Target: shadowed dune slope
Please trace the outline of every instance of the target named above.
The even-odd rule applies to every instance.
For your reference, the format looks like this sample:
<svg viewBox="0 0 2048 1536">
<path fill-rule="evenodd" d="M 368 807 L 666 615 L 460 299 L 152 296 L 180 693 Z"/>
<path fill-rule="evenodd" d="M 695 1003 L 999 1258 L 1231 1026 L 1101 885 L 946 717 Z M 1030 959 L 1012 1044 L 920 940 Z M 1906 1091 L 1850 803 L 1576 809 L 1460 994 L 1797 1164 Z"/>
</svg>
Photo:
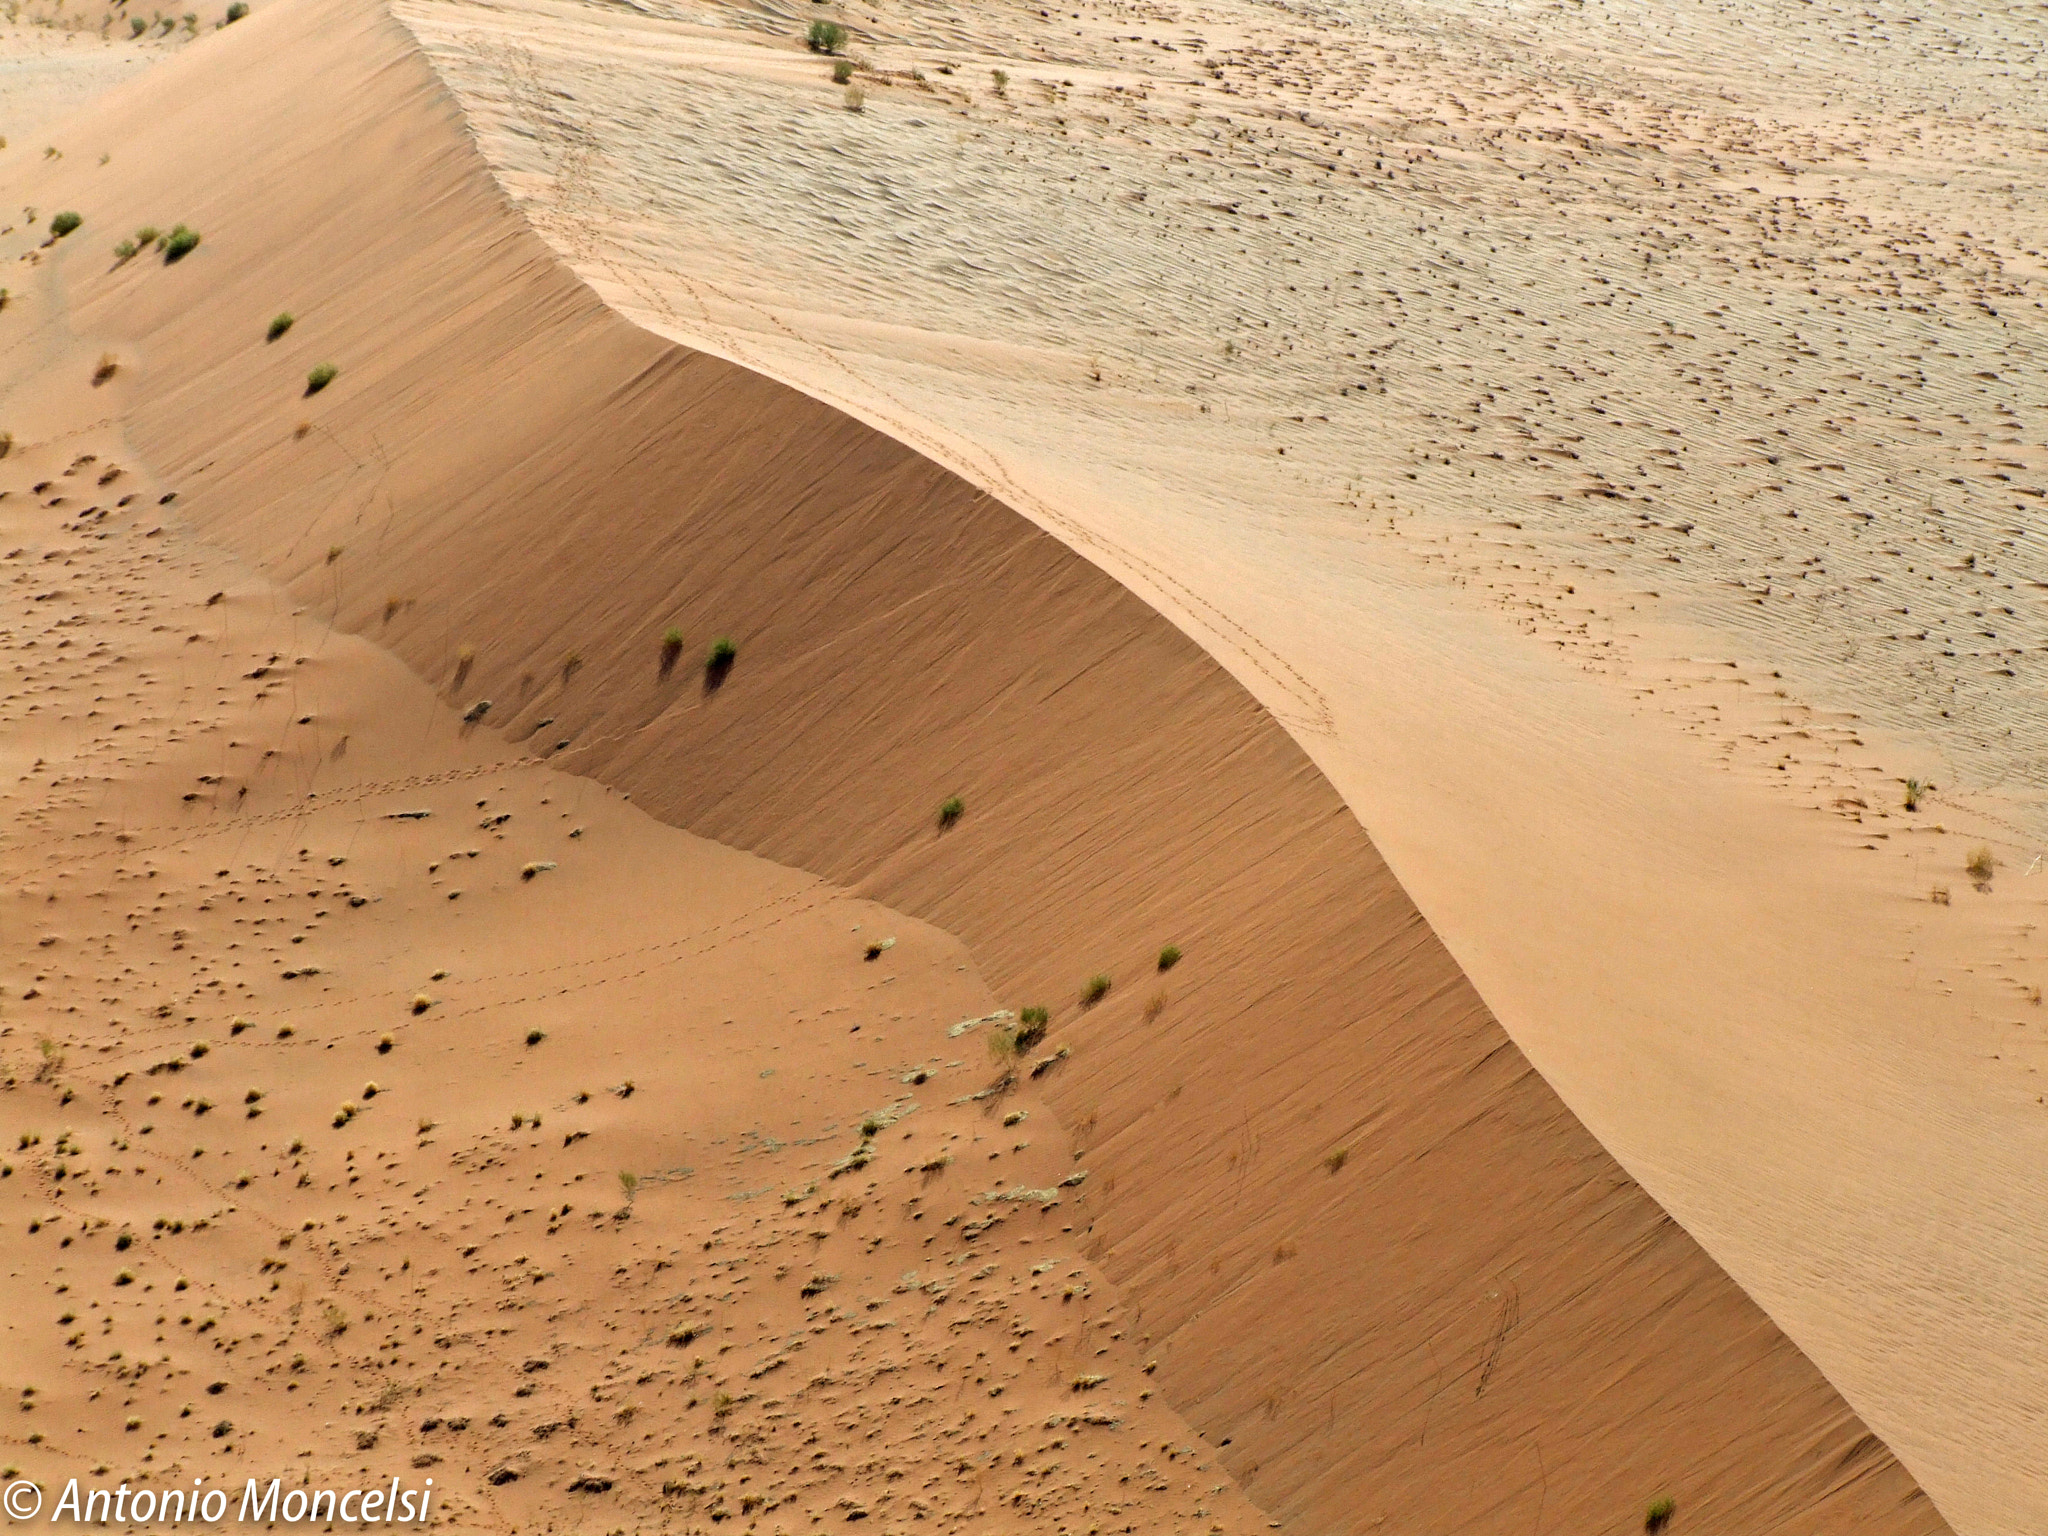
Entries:
<svg viewBox="0 0 2048 1536">
<path fill-rule="evenodd" d="M 1001 996 L 1052 1009 L 1045 1088 L 1086 1155 L 1089 1251 L 1128 1289 L 1160 1388 L 1219 1447 L 1252 1496 L 1300 1530 L 1629 1530 L 1666 1493 L 1696 1530 L 1940 1532 L 1942 1518 L 1806 1359 L 1590 1138 L 1504 1035 L 1333 792 L 1279 727 L 1188 638 L 1047 534 L 909 449 L 785 387 L 646 335 L 602 307 L 505 207 L 448 97 L 399 25 L 362 0 L 286 0 L 122 89 L 58 132 L 66 163 L 8 170 L 88 219 L 24 284 L 68 313 L 79 340 L 121 357 L 131 443 L 182 495 L 177 510 L 430 680 L 560 765 L 619 786 L 661 819 L 839 880 L 961 935 Z M 104 251 L 129 226 L 182 220 L 205 236 L 184 262 L 110 264 Z M 712 689 L 701 660 L 717 635 L 737 643 L 737 665 Z M 335 383 L 307 398 L 307 369 L 331 361 Z M 1078 994 L 1100 972 L 1113 988 L 1091 1009 Z M 942 832 L 936 808 L 956 794 L 966 814 Z M 685 646 L 665 671 L 661 637 L 674 625 Z M 265 322 L 287 309 L 297 324 L 266 343 Z"/>
</svg>

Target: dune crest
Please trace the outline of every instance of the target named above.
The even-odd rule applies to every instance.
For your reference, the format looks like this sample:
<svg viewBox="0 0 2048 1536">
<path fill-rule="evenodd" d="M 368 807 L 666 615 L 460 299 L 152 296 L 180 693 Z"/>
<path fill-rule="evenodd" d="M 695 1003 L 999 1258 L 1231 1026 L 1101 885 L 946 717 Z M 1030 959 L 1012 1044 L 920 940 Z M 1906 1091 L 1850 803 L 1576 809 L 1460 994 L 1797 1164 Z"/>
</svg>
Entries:
<svg viewBox="0 0 2048 1536">
<path fill-rule="evenodd" d="M 29 315 L 46 350 L 12 353 L 9 404 L 25 441 L 113 418 L 196 532 L 246 557 L 324 618 L 393 652 L 471 721 L 687 830 L 808 870 L 959 937 L 998 1000 L 1048 1008 L 1051 1028 L 1024 1077 L 1057 1113 L 1088 1176 L 1066 1203 L 1083 1256 L 1121 1289 L 1156 1389 L 1207 1438 L 1250 1501 L 1290 1525 L 1427 1530 L 1626 1526 L 1666 1494 L 1706 1529 L 1940 1532 L 1943 1518 L 1810 1363 L 1589 1136 L 1503 1033 L 1336 794 L 1276 721 L 1191 640 L 1099 570 L 952 472 L 825 404 L 629 325 L 565 270 L 509 208 L 409 34 L 362 0 L 284 0 L 68 123 L 81 162 L 103 142 L 121 153 L 89 183 L 62 167 L 32 173 L 77 200 L 95 232 L 184 219 L 205 236 L 185 261 L 113 264 L 83 243 L 40 255 Z M 69 359 L 116 356 L 115 393 L 29 391 L 59 337 Z M 251 132 L 230 166 L 191 149 L 224 121 Z"/>
</svg>

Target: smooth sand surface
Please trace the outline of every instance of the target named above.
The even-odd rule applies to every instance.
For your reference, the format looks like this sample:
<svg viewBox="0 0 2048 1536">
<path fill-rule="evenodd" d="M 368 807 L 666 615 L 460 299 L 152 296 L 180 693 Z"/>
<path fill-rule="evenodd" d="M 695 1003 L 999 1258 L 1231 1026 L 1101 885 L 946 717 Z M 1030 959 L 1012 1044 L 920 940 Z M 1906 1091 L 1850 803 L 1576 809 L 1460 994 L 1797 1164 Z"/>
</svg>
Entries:
<svg viewBox="0 0 2048 1536">
<path fill-rule="evenodd" d="M 749 7 L 408 0 L 399 8 L 462 99 L 498 176 L 541 233 L 612 303 L 651 328 L 792 382 L 940 458 L 1132 586 L 1228 666 L 1329 776 L 1519 1044 L 1597 1135 L 1766 1306 L 1971 1529 L 2025 1530 L 2048 1518 L 2038 1456 L 2048 1343 L 2031 1285 L 2045 1263 L 2041 876 L 2044 437 L 2038 19 L 2029 11 L 1886 5 L 1236 6 Z M 853 113 L 800 32 L 826 13 L 848 23 L 863 109 Z M 1979 847 L 1996 861 L 1987 890 L 1965 868 Z M 1909 814 L 1904 780 L 1937 787 Z"/>
<path fill-rule="evenodd" d="M 460 1461 L 478 1519 L 629 1518 L 690 1526 L 717 1507 L 773 1529 L 735 1480 L 759 1461 L 793 1529 L 860 1509 L 893 1524 L 942 1512 L 978 1524 L 1243 1529 L 1261 1515 L 1315 1529 L 1638 1528 L 1665 1493 L 1705 1529 L 1939 1531 L 1944 1519 L 1827 1381 L 1610 1158 L 1512 1044 L 1451 955 L 1486 987 L 1551 1081 L 1788 1326 L 1970 1530 L 2013 1530 L 2037 1477 L 2013 1448 L 2026 1437 L 2036 1324 L 2020 1310 L 2035 1236 L 2011 1015 L 2029 1019 L 2019 973 L 1994 1021 L 1996 1068 L 1935 1025 L 1988 983 L 1956 969 L 1994 924 L 2022 960 L 2023 884 L 1901 873 L 1887 926 L 1854 840 L 1836 849 L 1738 771 L 1711 778 L 1684 739 L 1620 707 L 1612 679 L 1564 670 L 1357 527 L 1248 497 L 1259 516 L 1189 523 L 1168 498 L 1124 493 L 1165 470 L 1142 450 L 1137 395 L 1047 389 L 1059 362 L 993 351 L 1003 332 L 977 328 L 983 372 L 1040 389 L 998 408 L 896 410 L 853 347 L 790 347 L 861 387 L 798 376 L 728 331 L 672 346 L 600 306 L 510 212 L 408 33 L 371 7 L 292 0 L 206 39 L 64 126 L 61 159 L 0 162 L 44 207 L 78 206 L 88 226 L 67 242 L 0 249 L 21 274 L 4 341 L 23 590 L 70 608 L 23 624 L 20 643 L 113 624 L 115 607 L 190 604 L 210 697 L 145 709 L 116 630 L 42 669 L 17 648 L 26 763 L 12 901 L 69 895 L 53 884 L 63 851 L 101 861 L 99 974 L 73 969 L 47 992 L 49 954 L 68 935 L 9 929 L 17 1162 L 42 1231 L 74 1235 L 72 1162 L 141 1138 L 128 1118 L 43 1130 L 91 1090 L 109 1117 L 262 1045 L 279 1050 L 285 988 L 329 987 L 363 1058 L 357 1069 L 273 1068 L 239 1112 L 219 1090 L 207 1113 L 333 1161 L 385 1155 L 364 1194 L 406 1197 L 419 1250 L 362 1252 L 330 1236 L 332 1264 L 460 1268 L 460 1195 L 545 1230 L 492 1278 L 500 1298 L 558 1287 L 557 1322 L 626 1330 L 596 1233 L 633 1235 L 671 1197 L 644 1256 L 694 1267 L 648 1295 L 639 1359 L 588 1331 L 578 1401 L 627 1382 L 686 1399 L 695 1383 L 669 1358 L 714 1278 L 692 1242 L 736 1237 L 733 1213 L 651 1174 L 712 1168 L 716 1199 L 748 1193 L 746 1241 L 780 1246 L 730 1325 L 765 1341 L 806 1327 L 858 1351 L 837 1285 L 860 1286 L 861 1313 L 889 1271 L 802 1269 L 862 1120 L 936 1070 L 962 1077 L 930 1145 L 894 1165 L 879 1153 L 850 1202 L 889 1211 L 882 1250 L 923 1249 L 920 1209 L 953 1268 L 1057 1220 L 1069 1269 L 1057 1302 L 1028 1288 L 1054 1272 L 996 1265 L 973 1326 L 1044 1331 L 1093 1286 L 1103 1300 L 1108 1368 L 1047 1354 L 1013 1377 L 947 1352 L 935 1323 L 888 1368 L 923 1371 L 956 1399 L 889 1403 L 894 1463 L 867 1451 L 871 1432 L 731 1381 L 726 1419 L 759 1404 L 730 1442 L 716 1398 L 664 1403 L 652 1427 L 589 1410 L 505 1421 Z M 346 953 L 340 912 L 299 931 L 348 963 L 264 974 L 266 998 L 229 992 L 224 855 L 177 870 L 191 920 L 114 940 L 110 889 L 134 827 L 184 826 L 241 846 L 281 820 L 333 815 L 328 784 L 354 799 L 312 836 L 265 848 L 258 872 L 325 894 L 360 855 L 415 921 Z M 235 1272 L 249 1372 L 222 1387 L 291 1398 L 292 1354 L 332 1368 L 308 1419 L 278 1409 L 326 1468 L 351 1466 L 356 1407 L 477 1425 L 480 1379 L 432 1372 L 418 1339 L 486 1306 L 484 1289 L 379 1292 L 397 1355 L 320 1331 L 324 1311 L 257 1328 L 274 1271 Z M 526 195 L 465 59 L 498 62 L 557 190 L 594 186 L 608 142 L 548 61 L 573 54 L 539 12 L 498 12 L 468 52 L 434 39 L 499 169 L 558 250 L 567 228 Z M 362 673 L 358 730 L 279 696 L 267 670 L 317 650 L 173 587 L 175 550 L 239 567 L 266 625 L 293 619 Z M 818 925 L 695 948 L 687 976 L 644 974 L 637 956 L 781 894 L 816 889 Z M 65 1432 L 111 1465 L 127 1437 L 86 1379 L 153 1347 L 144 1307 L 122 1361 L 61 1350 Z M 648 242 L 646 271 L 670 272 L 659 223 L 578 207 L 601 294 L 647 321 L 664 289 L 622 301 L 613 232 Z M 1048 1006 L 1052 1029 L 1008 1074 L 947 1029 L 1000 1007 Z M 608 858 L 513 845 L 572 792 L 617 814 Z M 1877 958 L 1909 921 L 1954 990 L 1910 1020 Z M 787 17 L 739 40 L 734 73 L 811 93 L 824 66 L 788 43 Z M 435 1050 L 415 1120 L 385 1114 L 377 1044 L 415 1030 Z M 630 1077 L 624 1157 L 537 1160 Z M 419 981 L 437 926 L 466 922 L 478 987 L 463 1008 Z M 279 1208 L 302 1233 L 345 1212 L 346 1169 L 299 1167 Z M 1037 1392 L 1029 1443 L 968 1425 L 958 1397 Z M 475 1187 L 426 1180 L 419 1119 L 469 1136 Z M 1050 1456 L 1075 1404 L 1114 1388 L 1116 1443 Z M 192 255 L 114 262 L 110 243 L 142 222 L 204 231 Z M 1245 455 L 1239 436 L 1192 442 L 1174 476 L 1213 480 L 1215 508 Z M 922 1032 L 882 1063 L 825 1028 L 827 1009 L 875 1006 L 862 1032 Z M 1729 716 L 1757 666 L 1658 675 Z M 541 764 L 630 791 L 636 808 L 809 875 L 667 832 Z M 1184 1413 L 1215 1483 L 1159 1475 Z M 528 1342 L 497 1334 L 476 1357 L 512 1397 Z M 1364 816 L 1452 943 L 1447 951 L 1318 767 Z M 245 735 L 298 765 L 288 788 L 221 750 Z M 1048 434 L 1069 452 L 1056 483 L 1020 468 L 1025 433 Z M 1008 1152 L 1021 1092 L 1068 1129 Z M 581 971 L 596 999 L 554 1007 L 528 976 Z M 177 501 L 121 507 L 109 463 Z M 222 124 L 257 125 L 230 163 L 199 151 Z M 984 1152 L 1020 1161 L 1017 1183 L 957 1176 Z M 642 1457 L 613 1488 L 570 1490 L 631 1446 Z M 185 974 L 149 1011 L 122 974 Z M 1873 790 L 1855 836 L 1905 834 Z M 168 1214 L 211 1266 L 235 1245 Z M 646 78 L 670 78 L 672 39 L 643 37 Z M 113 733 L 148 726 L 150 749 L 123 763 Z M 872 923 L 899 939 L 871 963 L 855 945 Z M 702 1163 L 664 1161 L 700 1119 Z M 441 696 L 432 706 L 375 648 L 400 659 Z M 448 841 L 426 830 L 473 812 L 483 824 Z M 714 636 L 731 635 L 730 671 L 706 672 Z M 780 1160 L 757 1186 L 752 1129 Z M 306 370 L 331 362 L 336 380 L 306 393 Z"/>
</svg>

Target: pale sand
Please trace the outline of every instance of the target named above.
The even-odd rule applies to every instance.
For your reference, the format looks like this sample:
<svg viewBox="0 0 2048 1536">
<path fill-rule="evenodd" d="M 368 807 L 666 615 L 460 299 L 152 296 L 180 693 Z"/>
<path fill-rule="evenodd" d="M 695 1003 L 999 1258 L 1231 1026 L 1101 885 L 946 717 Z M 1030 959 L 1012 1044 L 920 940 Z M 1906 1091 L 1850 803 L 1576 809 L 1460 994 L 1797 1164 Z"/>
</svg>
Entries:
<svg viewBox="0 0 2048 1536">
<path fill-rule="evenodd" d="M 2043 827 L 2042 405 L 2039 24 L 2030 13 L 1814 6 L 1287 9 L 1220 5 L 843 9 L 406 1 L 401 10 L 460 94 L 501 179 L 540 230 L 610 301 L 651 328 L 786 379 L 939 456 L 1131 584 L 1229 665 L 1328 773 L 1521 1045 L 1599 1136 L 1791 1331 L 1969 1529 L 2021 1530 L 2048 1518 L 2037 1450 L 2048 1346 L 2031 1279 L 2044 1269 L 2043 948 L 2034 875 Z M 852 23 L 868 99 L 855 115 L 797 37 L 824 13 Z M 1988 897 L 1962 870 L 1979 844 L 2002 864 Z M 1904 777 L 1939 784 L 1917 817 L 1900 811 Z"/>
</svg>

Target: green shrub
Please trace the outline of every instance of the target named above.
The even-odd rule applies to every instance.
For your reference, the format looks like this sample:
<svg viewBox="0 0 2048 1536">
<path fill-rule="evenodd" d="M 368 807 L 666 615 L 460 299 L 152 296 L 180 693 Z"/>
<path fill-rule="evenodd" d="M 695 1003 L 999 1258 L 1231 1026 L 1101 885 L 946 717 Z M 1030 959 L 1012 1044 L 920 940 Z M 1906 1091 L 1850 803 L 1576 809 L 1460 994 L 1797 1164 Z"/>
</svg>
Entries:
<svg viewBox="0 0 2048 1536">
<path fill-rule="evenodd" d="M 233 24 L 248 15 L 250 8 L 245 0 L 235 0 L 227 8 L 223 25 Z"/>
<path fill-rule="evenodd" d="M 707 680 L 714 685 L 722 681 L 732 668 L 736 660 L 737 651 L 734 642 L 728 637 L 721 636 L 714 641 L 707 655 L 705 666 Z"/>
<path fill-rule="evenodd" d="M 1644 1527 L 1646 1532 L 1655 1533 L 1663 1530 L 1670 1522 L 1675 1511 L 1675 1501 L 1668 1496 L 1659 1498 L 1650 1504 L 1645 1512 Z"/>
<path fill-rule="evenodd" d="M 309 370 L 305 394 L 310 395 L 318 393 L 326 388 L 338 374 L 338 368 L 330 363 L 324 363 Z"/>
<path fill-rule="evenodd" d="M 964 801 L 958 796 L 947 798 L 938 809 L 938 822 L 941 829 L 953 827 L 964 813 Z"/>
<path fill-rule="evenodd" d="M 1083 989 L 1082 1000 L 1085 1006 L 1092 1006 L 1102 1000 L 1111 989 L 1112 983 L 1111 978 L 1106 974 L 1098 973 L 1090 978 Z"/>
<path fill-rule="evenodd" d="M 266 341 L 273 342 L 289 331 L 295 322 L 295 316 L 289 312 L 279 312 L 269 323 L 266 335 Z"/>
<path fill-rule="evenodd" d="M 844 86 L 850 82 L 853 74 L 853 66 L 850 61 L 842 59 L 835 61 L 832 67 L 831 76 L 833 83 Z"/>
<path fill-rule="evenodd" d="M 680 628 L 672 627 L 667 630 L 662 638 L 660 652 L 660 674 L 665 678 L 671 673 L 680 655 L 684 645 L 684 636 Z"/>
<path fill-rule="evenodd" d="M 123 240 L 113 249 L 118 261 L 125 263 L 136 255 L 138 248 L 133 240 Z"/>
<path fill-rule="evenodd" d="M 195 231 L 181 223 L 174 227 L 163 243 L 164 259 L 167 264 L 180 261 L 201 243 L 201 236 Z"/>
<path fill-rule="evenodd" d="M 1162 972 L 1169 970 L 1182 959 L 1182 952 L 1179 946 L 1169 943 L 1160 950 L 1157 960 L 1157 969 Z"/>
<path fill-rule="evenodd" d="M 149 24 L 143 19 L 139 17 L 130 17 L 131 39 L 139 39 L 147 29 Z"/>
<path fill-rule="evenodd" d="M 138 249 L 146 248 L 161 239 L 161 232 L 154 226 L 146 225 L 136 232 L 134 239 Z"/>
<path fill-rule="evenodd" d="M 1033 1048 L 1045 1037 L 1049 1024 L 1049 1011 L 1042 1007 L 1027 1007 L 1020 1011 L 1019 1021 L 1012 1036 L 1016 1053 L 1021 1054 Z"/>
<path fill-rule="evenodd" d="M 846 29 L 838 23 L 822 20 L 815 20 L 809 24 L 806 36 L 807 46 L 811 51 L 826 54 L 836 54 L 846 41 L 847 35 Z"/>
<path fill-rule="evenodd" d="M 59 238 L 67 236 L 82 225 L 82 216 L 74 211 L 64 211 L 57 214 L 52 218 L 50 227 L 52 235 Z"/>
</svg>

